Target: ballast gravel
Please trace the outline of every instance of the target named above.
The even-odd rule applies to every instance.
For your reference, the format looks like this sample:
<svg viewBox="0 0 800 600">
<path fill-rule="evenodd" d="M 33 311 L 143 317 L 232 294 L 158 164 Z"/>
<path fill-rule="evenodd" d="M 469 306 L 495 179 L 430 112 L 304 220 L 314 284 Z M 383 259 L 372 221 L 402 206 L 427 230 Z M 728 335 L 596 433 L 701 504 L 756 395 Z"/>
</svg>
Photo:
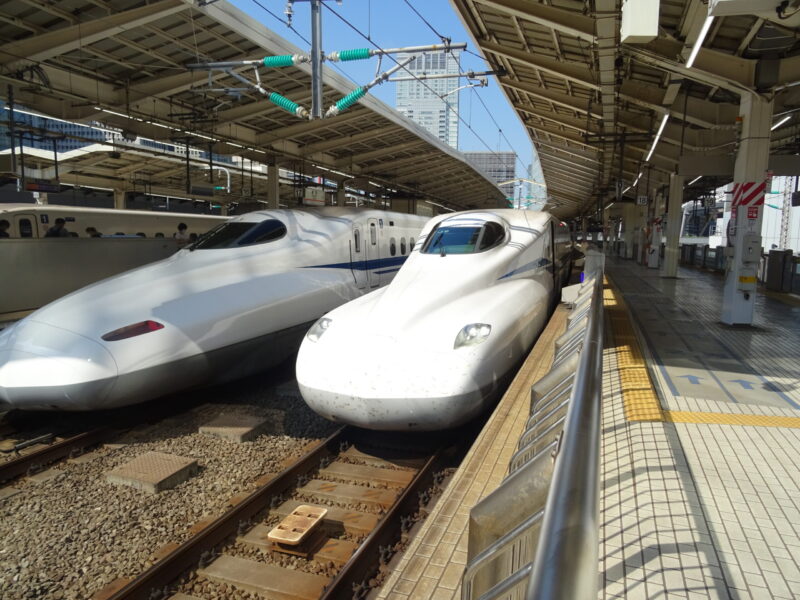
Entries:
<svg viewBox="0 0 800 600">
<path fill-rule="evenodd" d="M 166 420 L 127 432 L 108 447 L 95 450 L 91 461 L 59 463 L 57 477 L 37 484 L 24 479 L 14 483 L 22 492 L 0 502 L 0 599 L 85 599 L 119 577 L 134 577 L 153 564 L 152 556 L 167 543 L 179 543 L 190 537 L 188 529 L 198 521 L 223 514 L 230 497 L 253 490 L 258 477 L 282 469 L 280 463 L 312 441 L 329 435 L 335 427 L 309 410 L 299 397 L 291 383 L 277 386 L 257 377 L 216 389 L 219 399 L 203 394 L 205 402 L 196 408 Z M 154 494 L 106 482 L 106 473 L 150 450 L 197 459 L 200 473 L 173 489 Z M 253 442 L 237 443 L 198 433 L 198 427 L 228 410 L 268 418 L 271 425 Z"/>
</svg>

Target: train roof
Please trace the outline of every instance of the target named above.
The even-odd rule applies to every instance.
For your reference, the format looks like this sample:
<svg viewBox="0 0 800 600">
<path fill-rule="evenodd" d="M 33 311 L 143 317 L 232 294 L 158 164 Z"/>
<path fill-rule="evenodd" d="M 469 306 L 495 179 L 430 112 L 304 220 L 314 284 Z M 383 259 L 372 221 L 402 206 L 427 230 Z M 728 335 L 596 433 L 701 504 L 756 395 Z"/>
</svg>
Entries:
<svg viewBox="0 0 800 600">
<path fill-rule="evenodd" d="M 512 226 L 520 226 L 529 227 L 541 231 L 551 219 L 560 224 L 561 221 L 549 213 L 541 211 L 526 210 L 506 208 L 507 209 L 486 209 L 458 212 L 441 215 L 437 218 L 437 222 L 454 219 L 467 219 L 471 218 L 485 220 L 490 220 L 491 216 L 499 217 L 507 222 Z"/>
</svg>

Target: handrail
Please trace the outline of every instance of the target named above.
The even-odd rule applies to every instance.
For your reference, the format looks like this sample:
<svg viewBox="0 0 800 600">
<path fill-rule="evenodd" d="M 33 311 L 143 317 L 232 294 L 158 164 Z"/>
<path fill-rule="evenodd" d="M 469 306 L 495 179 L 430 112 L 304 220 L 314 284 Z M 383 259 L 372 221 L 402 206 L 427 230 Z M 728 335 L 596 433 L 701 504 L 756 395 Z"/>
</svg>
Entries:
<svg viewBox="0 0 800 600">
<path fill-rule="evenodd" d="M 602 386 L 603 327 L 602 276 L 597 276 L 595 284 L 594 296 L 580 362 L 576 373 L 572 399 L 567 413 L 561 445 L 556 460 L 532 572 L 527 588 L 526 599 L 570 600 L 596 598 L 599 530 L 600 413 Z"/>
<path fill-rule="evenodd" d="M 602 384 L 603 286 L 602 263 L 578 290 L 578 295 L 568 302 L 572 306 L 565 331 L 555 342 L 554 359 L 549 372 L 531 387 L 531 411 L 510 462 L 508 474 L 500 486 L 471 509 L 468 542 L 468 564 L 462 579 L 462 600 L 566 600 L 595 598 L 597 592 L 598 524 L 600 429 L 600 406 Z M 543 515 L 533 530 L 532 515 Z M 509 547 L 518 550 L 508 558 Z"/>
</svg>

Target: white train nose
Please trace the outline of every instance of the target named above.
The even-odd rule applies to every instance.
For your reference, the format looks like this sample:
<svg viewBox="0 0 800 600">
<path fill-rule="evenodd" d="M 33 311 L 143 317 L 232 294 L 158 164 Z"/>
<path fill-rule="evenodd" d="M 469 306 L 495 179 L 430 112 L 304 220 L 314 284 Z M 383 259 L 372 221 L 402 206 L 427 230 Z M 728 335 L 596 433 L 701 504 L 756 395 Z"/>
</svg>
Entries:
<svg viewBox="0 0 800 600">
<path fill-rule="evenodd" d="M 115 382 L 118 374 L 116 363 L 110 353 L 99 343 L 76 333 L 48 324 L 27 319 L 0 333 L 0 400 L 14 408 L 29 409 L 51 409 L 55 407 L 76 410 L 96 408 L 96 403 L 104 398 Z"/>
</svg>

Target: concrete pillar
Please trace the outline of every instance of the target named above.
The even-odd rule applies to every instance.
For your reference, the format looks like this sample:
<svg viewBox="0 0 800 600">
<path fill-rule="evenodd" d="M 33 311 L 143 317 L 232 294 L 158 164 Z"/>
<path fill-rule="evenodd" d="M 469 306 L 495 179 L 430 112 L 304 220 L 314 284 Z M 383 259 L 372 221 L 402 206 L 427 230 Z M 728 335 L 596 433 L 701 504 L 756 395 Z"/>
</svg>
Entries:
<svg viewBox="0 0 800 600">
<path fill-rule="evenodd" d="M 342 180 L 337 181 L 336 205 L 340 207 L 344 207 L 346 203 L 346 189 L 345 184 L 346 180 L 342 179 Z"/>
<path fill-rule="evenodd" d="M 280 200 L 279 173 L 279 168 L 276 160 L 272 159 L 267 163 L 267 196 L 268 208 L 273 209 L 279 208 Z"/>
<path fill-rule="evenodd" d="M 228 204 L 221 204 L 220 207 L 220 212 L 221 216 L 227 216 L 228 214 Z"/>
<path fill-rule="evenodd" d="M 623 211 L 623 240 L 625 244 L 625 252 L 624 257 L 627 259 L 632 259 L 633 257 L 634 233 L 637 220 L 637 206 L 632 203 L 625 203 Z"/>
<path fill-rule="evenodd" d="M 684 177 L 676 174 L 671 174 L 670 178 L 666 229 L 667 239 L 665 250 L 665 258 L 662 276 L 673 278 L 677 276 L 679 253 L 679 246 L 681 219 L 682 213 L 681 209 L 683 197 Z"/>
<path fill-rule="evenodd" d="M 125 210 L 126 208 L 126 194 L 125 190 L 114 189 L 114 209 Z"/>
<path fill-rule="evenodd" d="M 763 201 L 761 205 L 739 206 L 731 213 L 731 219 L 735 219 L 735 234 L 728 239 L 729 246 L 733 244 L 732 258 L 729 247 L 724 288 L 721 321 L 727 324 L 752 324 L 757 284 L 757 274 L 761 251 L 761 225 L 763 210 Z M 770 131 L 772 123 L 772 102 L 754 94 L 743 94 L 740 103 L 740 115 L 742 119 L 742 131 L 734 168 L 734 183 L 744 183 L 753 182 L 759 185 L 765 181 L 769 158 Z"/>
</svg>

